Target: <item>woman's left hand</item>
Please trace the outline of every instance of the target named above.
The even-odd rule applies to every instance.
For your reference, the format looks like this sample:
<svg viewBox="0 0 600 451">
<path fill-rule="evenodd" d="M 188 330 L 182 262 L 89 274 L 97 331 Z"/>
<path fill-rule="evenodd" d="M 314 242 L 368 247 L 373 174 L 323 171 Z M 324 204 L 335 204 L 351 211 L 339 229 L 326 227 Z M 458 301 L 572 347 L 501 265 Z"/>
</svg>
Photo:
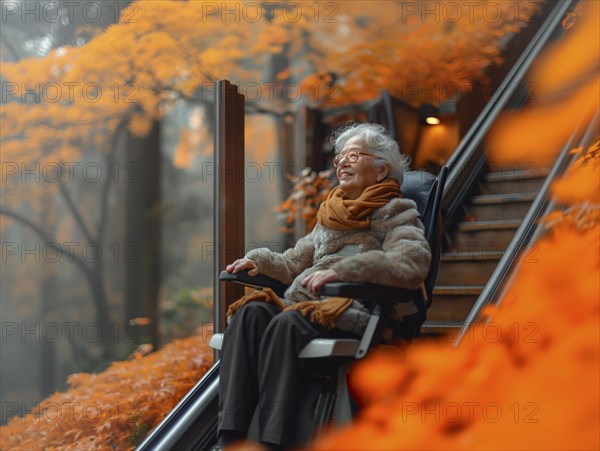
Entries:
<svg viewBox="0 0 600 451">
<path fill-rule="evenodd" d="M 320 270 L 313 273 L 304 278 L 302 282 L 302 286 L 309 288 L 313 293 L 318 293 L 323 285 L 327 283 L 332 282 L 339 281 L 339 275 L 335 270 L 331 269 L 325 270 Z"/>
</svg>

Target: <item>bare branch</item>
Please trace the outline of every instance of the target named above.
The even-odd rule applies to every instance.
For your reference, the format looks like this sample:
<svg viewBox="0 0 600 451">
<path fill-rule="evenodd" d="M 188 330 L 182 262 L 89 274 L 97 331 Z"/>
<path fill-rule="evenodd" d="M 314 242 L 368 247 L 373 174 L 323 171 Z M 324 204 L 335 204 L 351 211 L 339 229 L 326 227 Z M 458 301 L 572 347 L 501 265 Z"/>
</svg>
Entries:
<svg viewBox="0 0 600 451">
<path fill-rule="evenodd" d="M 73 253 L 72 255 L 59 243 L 49 237 L 40 227 L 18 212 L 4 207 L 0 207 L 0 215 L 4 215 L 12 218 L 20 222 L 28 227 L 38 235 L 50 246 L 56 249 L 61 255 L 65 255 L 72 258 L 81 268 L 85 272 L 87 276 L 91 276 L 90 270 L 84 260 L 80 257 Z"/>
<path fill-rule="evenodd" d="M 87 239 L 91 242 L 94 241 L 91 232 L 84 219 L 81 215 L 78 209 L 74 203 L 65 185 L 61 179 L 59 182 L 59 189 L 63 196 L 77 223 L 78 223 Z"/>
</svg>

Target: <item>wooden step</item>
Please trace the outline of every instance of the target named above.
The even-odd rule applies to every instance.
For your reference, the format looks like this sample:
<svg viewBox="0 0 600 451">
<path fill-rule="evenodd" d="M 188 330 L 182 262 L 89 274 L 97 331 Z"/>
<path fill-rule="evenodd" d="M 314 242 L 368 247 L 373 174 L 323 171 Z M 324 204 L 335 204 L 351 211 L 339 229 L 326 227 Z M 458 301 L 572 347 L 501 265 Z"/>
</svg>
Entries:
<svg viewBox="0 0 600 451">
<path fill-rule="evenodd" d="M 444 285 L 434 287 L 432 304 L 427 315 L 428 321 L 439 322 L 460 322 L 465 320 L 473 305 L 483 290 L 483 286 L 477 285 L 464 285 L 458 286 Z"/>
<path fill-rule="evenodd" d="M 437 284 L 442 285 L 460 284 L 465 285 L 482 285 L 486 284 L 503 254 L 502 251 L 493 250 L 488 252 L 466 252 L 444 253 L 441 258 L 441 262 L 439 272 L 437 279 Z"/>
<path fill-rule="evenodd" d="M 482 252 L 486 253 L 505 250 L 512 239 L 521 222 L 520 220 L 500 220 L 498 221 L 481 221 L 461 222 L 458 227 L 452 238 L 452 251 L 457 252 Z"/>
<path fill-rule="evenodd" d="M 432 341 L 441 341 L 451 343 L 453 343 L 460 333 L 463 326 L 463 322 L 442 322 L 426 321 L 421 327 L 421 335 L 419 340 Z"/>
<path fill-rule="evenodd" d="M 501 194 L 527 192 L 538 192 L 542 185 L 550 170 L 549 168 L 538 168 L 534 167 L 529 170 L 506 170 L 494 172 L 488 172 L 485 176 L 484 180 L 485 184 L 484 189 L 486 194 Z"/>
<path fill-rule="evenodd" d="M 526 192 L 522 193 L 494 194 L 483 195 L 479 195 L 472 198 L 467 208 L 470 216 L 476 220 L 480 221 L 499 220 L 523 219 L 525 216 L 537 194 L 536 192 Z"/>
</svg>

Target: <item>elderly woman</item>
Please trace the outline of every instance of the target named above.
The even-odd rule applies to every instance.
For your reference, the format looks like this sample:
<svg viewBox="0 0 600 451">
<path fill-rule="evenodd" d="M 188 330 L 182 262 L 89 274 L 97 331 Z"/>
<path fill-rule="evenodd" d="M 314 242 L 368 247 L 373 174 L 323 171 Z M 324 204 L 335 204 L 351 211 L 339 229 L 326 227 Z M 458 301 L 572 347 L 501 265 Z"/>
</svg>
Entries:
<svg viewBox="0 0 600 451">
<path fill-rule="evenodd" d="M 228 313 L 230 323 L 225 333 L 221 359 L 220 382 L 219 445 L 245 438 L 258 404 L 260 440 L 272 450 L 294 445 L 294 438 L 299 388 L 302 378 L 298 354 L 304 346 L 316 337 L 356 337 L 362 334 L 369 318 L 369 310 L 358 301 L 344 298 L 319 299 L 319 290 L 325 283 L 339 281 L 373 283 L 412 289 L 417 288 L 427 275 L 430 263 L 430 252 L 416 206 L 412 200 L 403 198 L 400 189 L 408 159 L 399 152 L 398 146 L 381 125 L 354 124 L 337 132 L 333 139 L 336 152 L 333 162 L 339 182 L 319 208 L 316 228 L 285 253 L 277 253 L 265 248 L 256 249 L 227 266 L 226 271 L 236 273 L 246 269 L 249 275 L 263 274 L 290 285 L 281 300 L 268 289 L 246 296 L 232 305 Z"/>
</svg>

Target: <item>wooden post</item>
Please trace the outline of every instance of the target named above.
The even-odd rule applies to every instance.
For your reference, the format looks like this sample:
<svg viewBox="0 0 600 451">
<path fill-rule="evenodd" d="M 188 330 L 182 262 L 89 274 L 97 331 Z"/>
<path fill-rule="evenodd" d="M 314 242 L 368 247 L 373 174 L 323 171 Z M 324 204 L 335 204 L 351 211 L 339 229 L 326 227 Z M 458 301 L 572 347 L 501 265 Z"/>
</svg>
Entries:
<svg viewBox="0 0 600 451">
<path fill-rule="evenodd" d="M 216 83 L 215 104 L 215 160 L 213 228 L 214 232 L 214 304 L 214 333 L 220 333 L 224 331 L 226 323 L 226 312 L 229 305 L 245 293 L 241 285 L 231 283 L 223 284 L 219 281 L 219 275 L 226 265 L 245 254 L 245 232 L 244 159 L 244 96 L 238 93 L 237 87 L 226 80 L 220 80 Z"/>
</svg>

